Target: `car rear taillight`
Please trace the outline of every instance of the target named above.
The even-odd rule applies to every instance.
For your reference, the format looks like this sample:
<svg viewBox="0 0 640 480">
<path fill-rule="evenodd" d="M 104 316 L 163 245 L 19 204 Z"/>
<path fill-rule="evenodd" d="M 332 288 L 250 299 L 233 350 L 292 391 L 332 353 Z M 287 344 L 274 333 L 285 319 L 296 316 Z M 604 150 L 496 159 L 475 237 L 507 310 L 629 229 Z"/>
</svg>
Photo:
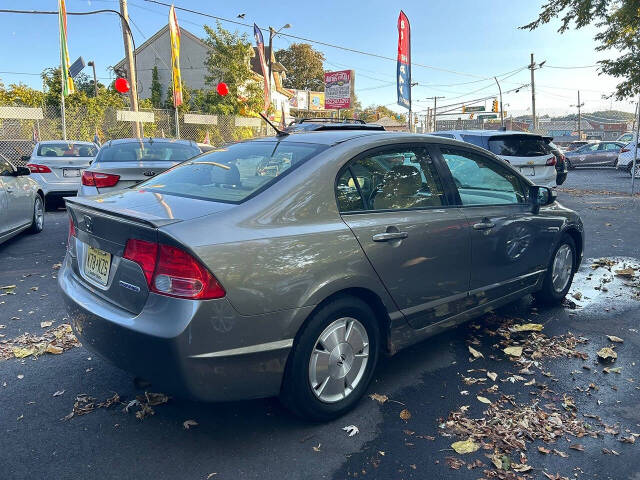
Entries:
<svg viewBox="0 0 640 480">
<path fill-rule="evenodd" d="M 144 272 L 150 290 L 156 293 L 174 297 L 194 299 L 212 299 L 225 297 L 226 292 L 217 280 L 201 263 L 188 253 L 176 247 L 137 239 L 128 239 L 123 257 L 139 264 Z"/>
<path fill-rule="evenodd" d="M 51 173 L 51 169 L 47 166 L 46 165 L 34 164 L 30 163 L 25 166 L 32 172 L 30 173 Z"/>
<path fill-rule="evenodd" d="M 546 162 L 547 167 L 548 166 L 552 166 L 556 165 L 557 161 L 555 156 L 551 156 L 553 157 L 548 158 Z"/>
<path fill-rule="evenodd" d="M 83 171 L 81 181 L 82 185 L 89 186 L 94 186 L 98 188 L 112 187 L 118 183 L 120 176 L 118 175 L 87 171 Z"/>
<path fill-rule="evenodd" d="M 72 238 L 76 237 L 76 232 L 72 217 L 69 214 L 69 227 L 68 238 L 67 247 L 69 248 L 71 244 L 72 240 Z"/>
<path fill-rule="evenodd" d="M 630 151 L 630 149 L 625 147 L 621 149 L 620 152 L 621 153 L 631 152 Z"/>
</svg>

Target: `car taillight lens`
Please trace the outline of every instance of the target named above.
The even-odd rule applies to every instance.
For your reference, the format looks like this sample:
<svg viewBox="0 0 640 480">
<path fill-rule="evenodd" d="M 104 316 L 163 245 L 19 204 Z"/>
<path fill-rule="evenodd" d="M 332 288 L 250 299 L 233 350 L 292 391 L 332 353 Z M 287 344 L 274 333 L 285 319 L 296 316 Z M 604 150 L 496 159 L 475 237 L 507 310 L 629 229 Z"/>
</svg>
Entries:
<svg viewBox="0 0 640 480">
<path fill-rule="evenodd" d="M 51 169 L 48 166 L 44 165 L 34 164 L 30 163 L 25 166 L 32 172 L 30 173 L 51 173 Z"/>
<path fill-rule="evenodd" d="M 548 158 L 546 162 L 547 167 L 548 166 L 552 166 L 556 165 L 557 161 L 555 156 L 551 156 L 553 157 Z"/>
<path fill-rule="evenodd" d="M 630 151 L 630 149 L 629 149 L 625 147 L 626 148 L 622 148 L 620 151 L 620 153 L 625 153 Z"/>
<path fill-rule="evenodd" d="M 94 186 L 98 188 L 112 187 L 118 183 L 120 176 L 118 175 L 87 171 L 83 171 L 81 181 L 82 185 L 89 186 Z"/>
<path fill-rule="evenodd" d="M 125 248 L 124 257 L 139 264 L 142 268 L 151 291 L 160 294 L 174 297 L 196 299 L 212 299 L 225 297 L 226 292 L 217 280 L 204 266 L 188 253 L 176 247 L 135 239 L 129 239 Z"/>
<path fill-rule="evenodd" d="M 68 242 L 68 246 L 72 245 L 71 244 L 72 237 L 76 237 L 76 233 L 75 226 L 73 222 L 73 218 L 69 214 L 69 223 Z"/>
</svg>

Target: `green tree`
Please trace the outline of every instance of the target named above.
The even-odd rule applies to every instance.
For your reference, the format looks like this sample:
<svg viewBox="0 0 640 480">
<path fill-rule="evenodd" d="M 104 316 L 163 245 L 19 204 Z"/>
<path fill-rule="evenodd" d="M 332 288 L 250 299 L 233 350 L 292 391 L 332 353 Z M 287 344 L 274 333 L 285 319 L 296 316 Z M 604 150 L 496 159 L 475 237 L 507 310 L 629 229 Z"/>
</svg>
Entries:
<svg viewBox="0 0 640 480">
<path fill-rule="evenodd" d="M 228 31 L 218 22 L 215 29 L 205 25 L 204 29 L 208 37 L 203 41 L 212 48 L 206 61 L 208 72 L 206 79 L 206 84 L 214 89 L 202 92 L 197 96 L 197 105 L 200 110 L 210 113 L 230 115 L 256 113 L 264 109 L 263 92 L 256 75 L 251 69 L 250 60 L 253 55 L 253 49 L 248 35 Z M 230 90 L 227 96 L 218 95 L 214 88 L 220 82 L 225 82 Z"/>
<path fill-rule="evenodd" d="M 314 49 L 310 44 L 304 43 L 293 43 L 286 49 L 282 49 L 275 52 L 275 57 L 287 70 L 283 85 L 287 88 L 299 89 L 320 90 L 324 90 L 324 68 L 323 64 L 325 57 L 323 53 Z"/>
<path fill-rule="evenodd" d="M 34 89 L 22 83 L 14 84 L 9 85 L 8 90 L 0 81 L 0 105 L 9 105 L 33 107 L 38 107 L 42 105 L 44 96 L 42 92 Z"/>
<path fill-rule="evenodd" d="M 154 67 L 152 71 L 151 94 L 151 101 L 152 105 L 156 108 L 160 108 L 162 103 L 162 87 L 159 80 L 159 74 L 157 66 Z"/>
<path fill-rule="evenodd" d="M 541 8 L 538 18 L 530 23 L 521 27 L 523 29 L 533 30 L 559 17 L 561 23 L 558 31 L 563 34 L 573 25 L 578 29 L 593 24 L 600 30 L 593 38 L 600 44 L 596 47 L 596 51 L 607 51 L 620 54 L 615 58 L 599 61 L 601 72 L 620 79 L 614 94 L 617 99 L 621 100 L 640 93 L 640 1 L 636 0 L 548 0 Z"/>
<path fill-rule="evenodd" d="M 191 110 L 192 98 L 192 90 L 183 84 L 182 87 L 182 91 L 183 103 L 178 108 L 179 111 L 183 112 L 183 111 L 187 112 Z M 167 89 L 165 102 L 160 104 L 158 108 L 172 109 L 174 108 L 173 101 L 173 86 L 171 82 Z"/>
</svg>

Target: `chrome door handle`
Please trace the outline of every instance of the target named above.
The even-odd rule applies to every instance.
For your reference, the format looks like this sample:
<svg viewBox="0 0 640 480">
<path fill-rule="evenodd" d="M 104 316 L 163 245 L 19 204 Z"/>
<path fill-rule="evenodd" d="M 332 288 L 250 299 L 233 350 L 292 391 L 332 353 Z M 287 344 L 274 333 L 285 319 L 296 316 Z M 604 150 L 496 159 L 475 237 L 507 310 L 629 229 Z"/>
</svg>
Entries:
<svg viewBox="0 0 640 480">
<path fill-rule="evenodd" d="M 384 232 L 386 233 L 381 233 L 373 235 L 372 240 L 375 242 L 383 242 L 396 240 L 405 239 L 409 236 L 407 232 Z"/>
<path fill-rule="evenodd" d="M 481 222 L 473 225 L 473 229 L 478 230 L 487 230 L 495 227 L 495 223 L 491 222 Z"/>
</svg>

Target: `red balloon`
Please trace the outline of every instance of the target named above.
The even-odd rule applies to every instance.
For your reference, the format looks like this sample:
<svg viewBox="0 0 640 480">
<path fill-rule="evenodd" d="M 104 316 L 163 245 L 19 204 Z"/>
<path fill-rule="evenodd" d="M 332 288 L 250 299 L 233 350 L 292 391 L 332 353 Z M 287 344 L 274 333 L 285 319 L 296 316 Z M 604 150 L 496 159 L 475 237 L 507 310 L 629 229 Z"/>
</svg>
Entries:
<svg viewBox="0 0 640 480">
<path fill-rule="evenodd" d="M 222 82 L 219 82 L 217 86 L 217 93 L 222 96 L 226 96 L 229 92 L 229 89 L 226 83 Z"/>
<path fill-rule="evenodd" d="M 114 85 L 116 90 L 120 93 L 125 93 L 129 91 L 130 87 L 129 83 L 126 78 L 117 78 Z"/>
</svg>

